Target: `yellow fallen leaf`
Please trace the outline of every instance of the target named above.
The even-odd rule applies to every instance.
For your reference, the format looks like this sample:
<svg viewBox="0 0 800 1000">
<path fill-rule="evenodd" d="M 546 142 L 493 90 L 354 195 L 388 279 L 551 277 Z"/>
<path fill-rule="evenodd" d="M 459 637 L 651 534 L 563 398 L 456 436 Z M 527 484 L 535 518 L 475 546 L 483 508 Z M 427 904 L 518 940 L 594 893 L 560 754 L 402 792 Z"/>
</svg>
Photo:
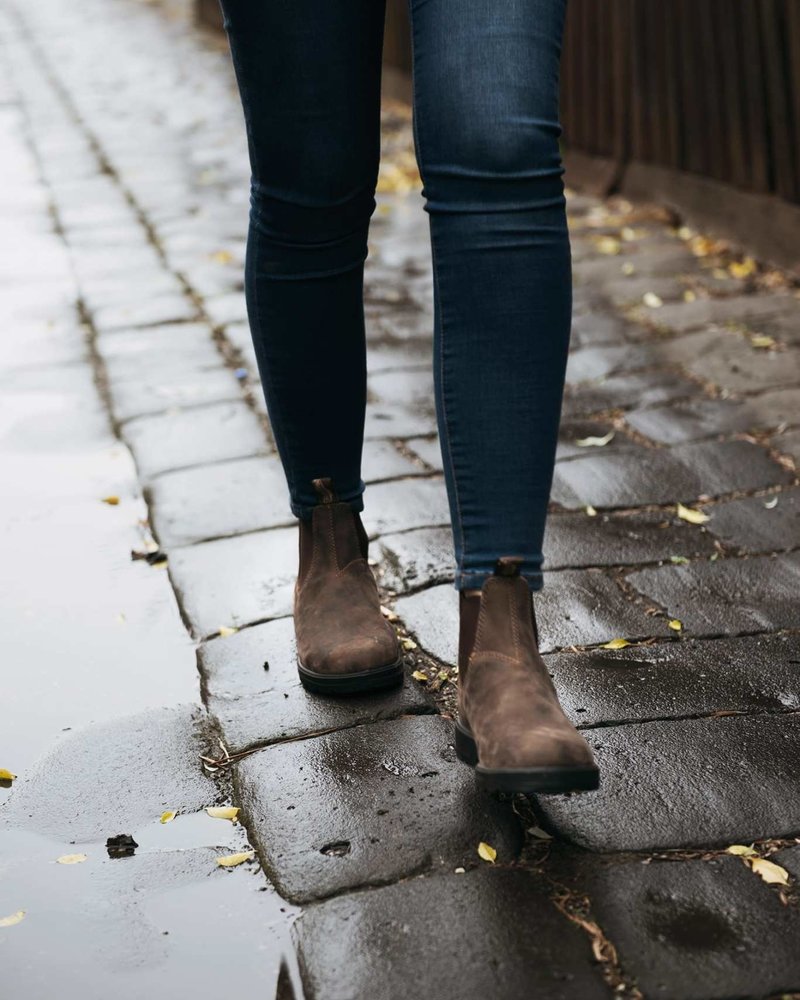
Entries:
<svg viewBox="0 0 800 1000">
<path fill-rule="evenodd" d="M 663 300 L 658 295 L 653 292 L 646 292 L 643 297 L 643 302 L 648 308 L 655 309 L 661 308 L 663 305 Z"/>
<path fill-rule="evenodd" d="M 82 863 L 87 860 L 87 854 L 77 853 L 75 854 L 65 854 L 56 859 L 57 863 L 65 865 L 72 865 Z"/>
<path fill-rule="evenodd" d="M 776 347 L 777 343 L 775 339 L 768 335 L 755 334 L 750 337 L 750 342 L 753 347 L 759 349 L 770 349 Z"/>
<path fill-rule="evenodd" d="M 695 292 L 688 288 L 683 294 L 683 300 L 688 303 L 694 302 L 697 297 Z"/>
<path fill-rule="evenodd" d="M 621 244 L 619 240 L 610 236 L 603 236 L 596 239 L 596 247 L 599 253 L 610 255 L 616 255 L 620 253 L 621 249 Z"/>
<path fill-rule="evenodd" d="M 637 231 L 631 227 L 623 227 L 621 230 L 621 236 L 624 240 L 629 242 L 637 239 L 638 235 Z"/>
<path fill-rule="evenodd" d="M 161 824 L 166 824 L 174 820 L 177 815 L 177 811 L 173 810 L 168 810 L 161 814 L 160 821 Z"/>
<path fill-rule="evenodd" d="M 210 807 L 206 808 L 207 814 L 213 818 L 228 820 L 234 823 L 238 822 L 239 807 Z"/>
<path fill-rule="evenodd" d="M 726 853 L 737 856 L 742 856 L 746 857 L 755 856 L 756 854 L 753 848 L 745 845 L 731 845 L 726 849 Z"/>
<path fill-rule="evenodd" d="M 115 495 L 110 495 L 102 498 L 102 502 L 108 505 L 114 506 L 120 504 L 120 498 Z"/>
<path fill-rule="evenodd" d="M 423 683 L 427 682 L 429 679 L 427 675 L 423 671 L 419 670 L 415 670 L 412 674 L 413 679 Z"/>
<path fill-rule="evenodd" d="M 252 859 L 254 856 L 254 851 L 249 851 L 216 858 L 216 862 L 218 866 L 226 868 L 232 868 Z"/>
<path fill-rule="evenodd" d="M 221 250 L 211 254 L 211 258 L 215 263 L 226 264 L 231 263 L 233 259 L 233 255 L 227 250 Z"/>
<path fill-rule="evenodd" d="M 621 268 L 623 275 L 629 277 L 635 274 L 636 270 L 635 266 L 629 262 L 625 262 Z"/>
<path fill-rule="evenodd" d="M 477 852 L 480 858 L 487 862 L 494 863 L 498 852 L 490 845 L 484 842 L 480 842 L 477 849 Z"/>
<path fill-rule="evenodd" d="M 681 631 L 683 626 L 681 621 L 677 619 L 673 619 L 668 622 L 668 627 L 675 631 Z"/>
<path fill-rule="evenodd" d="M 771 510 L 777 506 L 778 502 L 778 497 L 776 496 L 768 501 L 764 501 L 763 505 L 766 509 Z"/>
<path fill-rule="evenodd" d="M 608 444 L 615 436 L 615 431 L 612 430 L 602 437 L 595 436 L 591 436 L 584 438 L 575 440 L 575 444 L 579 447 L 602 447 Z"/>
<path fill-rule="evenodd" d="M 597 510 L 591 505 L 587 505 L 585 508 L 585 513 L 590 517 L 597 517 Z"/>
<path fill-rule="evenodd" d="M 0 767 L 0 781 L 12 782 L 16 779 L 17 775 L 6 769 Z"/>
<path fill-rule="evenodd" d="M 730 264 L 728 270 L 732 276 L 739 279 L 743 279 L 754 273 L 756 269 L 756 263 L 753 258 L 748 257 L 740 262 L 734 262 Z"/>
<path fill-rule="evenodd" d="M 0 927 L 9 927 L 20 923 L 25 917 L 27 911 L 19 910 L 14 913 L 0 919 Z"/>
<path fill-rule="evenodd" d="M 758 874 L 764 881 L 770 884 L 775 884 L 788 885 L 789 881 L 789 873 L 783 868 L 775 863 L 763 858 L 756 857 L 748 859 L 748 863 L 754 872 Z"/>
<path fill-rule="evenodd" d="M 236 633 L 238 629 L 234 627 L 224 626 L 220 626 L 218 632 L 220 637 L 228 637 Z"/>
<path fill-rule="evenodd" d="M 630 642 L 623 638 L 615 638 L 604 644 L 602 648 L 610 649 L 614 650 L 623 648 L 629 646 Z"/>
<path fill-rule="evenodd" d="M 680 503 L 677 503 L 677 516 L 683 520 L 693 524 L 703 524 L 710 520 L 710 516 L 703 512 L 687 507 Z"/>
<path fill-rule="evenodd" d="M 380 608 L 382 615 L 389 621 L 393 621 L 398 619 L 398 615 L 390 609 L 382 605 L 381 604 Z"/>
<path fill-rule="evenodd" d="M 408 637 L 404 637 L 401 641 L 403 648 L 407 650 L 412 650 L 417 648 L 417 643 L 412 639 Z"/>
</svg>

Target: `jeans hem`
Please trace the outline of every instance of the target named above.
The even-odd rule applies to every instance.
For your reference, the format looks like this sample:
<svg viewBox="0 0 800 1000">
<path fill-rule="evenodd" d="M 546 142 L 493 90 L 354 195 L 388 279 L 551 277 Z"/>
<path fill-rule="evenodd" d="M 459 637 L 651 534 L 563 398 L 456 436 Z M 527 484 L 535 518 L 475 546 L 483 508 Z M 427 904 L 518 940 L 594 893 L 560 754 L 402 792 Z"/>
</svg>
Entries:
<svg viewBox="0 0 800 1000">
<path fill-rule="evenodd" d="M 290 506 L 292 514 L 299 519 L 306 520 L 311 518 L 313 511 L 320 503 L 315 503 L 310 505 L 297 502 L 291 501 Z M 343 502 L 349 504 L 354 513 L 361 513 L 364 509 L 364 504 L 363 493 L 359 493 L 353 497 L 340 497 L 338 502 Z"/>
<path fill-rule="evenodd" d="M 493 569 L 485 572 L 471 571 L 456 574 L 454 584 L 456 590 L 473 589 L 480 589 L 485 581 L 493 575 Z M 532 591 L 539 591 L 543 589 L 544 579 L 541 571 L 522 571 L 520 575 L 527 581 Z"/>
</svg>

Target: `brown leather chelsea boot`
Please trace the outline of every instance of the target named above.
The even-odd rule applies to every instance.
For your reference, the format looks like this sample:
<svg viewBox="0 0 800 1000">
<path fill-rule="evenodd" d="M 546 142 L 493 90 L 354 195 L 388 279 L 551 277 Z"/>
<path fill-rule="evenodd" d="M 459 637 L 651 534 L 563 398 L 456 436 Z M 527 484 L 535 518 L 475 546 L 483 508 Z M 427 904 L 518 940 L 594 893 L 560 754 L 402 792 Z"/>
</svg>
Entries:
<svg viewBox="0 0 800 1000">
<path fill-rule="evenodd" d="M 480 781 L 490 789 L 526 793 L 597 789 L 600 777 L 589 746 L 563 712 L 549 674 L 540 654 L 531 590 L 526 580 L 520 574 L 521 559 L 514 557 L 498 558 L 494 575 L 485 581 L 479 595 L 460 594 L 461 626 L 459 640 L 459 720 L 456 724 L 455 741 L 458 757 L 475 767 Z"/>
<path fill-rule="evenodd" d="M 294 619 L 300 680 L 308 690 L 328 694 L 355 694 L 377 690 L 403 683 L 402 653 L 395 631 L 382 615 L 376 582 L 367 561 L 368 539 L 359 516 L 347 503 L 338 501 L 330 479 L 315 479 L 314 486 L 319 499 L 310 519 L 300 521 L 300 567 L 294 594 Z"/>
</svg>

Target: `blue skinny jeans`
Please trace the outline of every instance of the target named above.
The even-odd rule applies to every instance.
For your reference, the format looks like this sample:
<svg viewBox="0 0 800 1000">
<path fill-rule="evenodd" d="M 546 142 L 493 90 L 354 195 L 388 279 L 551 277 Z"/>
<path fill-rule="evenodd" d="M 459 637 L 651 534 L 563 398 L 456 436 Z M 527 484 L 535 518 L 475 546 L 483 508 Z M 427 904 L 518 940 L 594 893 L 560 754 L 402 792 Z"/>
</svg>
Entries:
<svg viewBox="0 0 800 1000">
<path fill-rule="evenodd" d="M 542 586 L 542 542 L 553 471 L 570 329 L 571 265 L 559 145 L 559 62 L 566 0 L 408 0 L 412 28 L 414 141 L 431 235 L 434 285 L 434 375 L 437 419 L 453 530 L 457 589 L 481 587 L 500 555 L 522 556 L 522 572 L 534 590 Z M 311 480 L 331 476 L 340 498 L 363 510 L 361 461 L 366 395 L 363 271 L 378 172 L 381 57 L 385 0 L 221 0 L 247 131 L 251 165 L 251 210 L 245 269 L 248 313 L 268 409 L 295 516 L 307 517 L 316 500 Z"/>
</svg>

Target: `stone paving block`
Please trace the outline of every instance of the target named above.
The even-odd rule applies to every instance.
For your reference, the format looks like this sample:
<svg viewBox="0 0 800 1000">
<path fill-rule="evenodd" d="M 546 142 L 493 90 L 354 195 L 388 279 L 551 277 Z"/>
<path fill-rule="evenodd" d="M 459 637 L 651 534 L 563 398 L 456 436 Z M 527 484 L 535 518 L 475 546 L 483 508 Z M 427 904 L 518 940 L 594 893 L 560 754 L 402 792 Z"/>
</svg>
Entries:
<svg viewBox="0 0 800 1000">
<path fill-rule="evenodd" d="M 293 619 L 283 618 L 243 630 L 232 636 L 208 641 L 198 648 L 198 662 L 203 678 L 207 705 L 219 722 L 229 751 L 236 752 L 251 747 L 408 714 L 428 714 L 434 711 L 433 702 L 419 684 L 407 677 L 402 688 L 370 695 L 344 698 L 327 697 L 307 693 L 300 683 L 297 669 Z"/>
<path fill-rule="evenodd" d="M 765 449 L 748 441 L 735 440 L 724 442 L 706 442 L 678 445 L 668 449 L 644 449 L 634 454 L 624 452 L 606 455 L 601 452 L 557 464 L 551 497 L 555 502 L 568 509 L 590 505 L 599 508 L 632 507 L 650 504 L 691 503 L 703 495 L 716 496 L 739 490 L 751 490 L 789 482 L 792 475 L 770 458 Z"/>
<path fill-rule="evenodd" d="M 295 519 L 290 509 L 288 491 L 282 467 L 277 454 L 218 463 L 165 473 L 155 479 L 150 487 L 151 521 L 161 545 L 166 548 L 281 526 L 294 525 Z"/>
<path fill-rule="evenodd" d="M 711 535 L 667 512 L 638 512 L 627 514 L 600 514 L 590 518 L 587 514 L 555 512 L 548 517 L 544 542 L 545 567 L 551 570 L 598 566 L 628 566 L 655 561 L 668 560 L 672 555 L 687 558 L 712 554 L 716 549 Z"/>
<path fill-rule="evenodd" d="M 790 457 L 794 460 L 796 468 L 800 469 L 800 430 L 795 430 L 779 435 L 773 438 L 771 442 L 772 446 L 779 452 Z"/>
<path fill-rule="evenodd" d="M 392 441 L 376 439 L 371 439 L 364 442 L 362 453 L 362 475 L 366 484 L 416 475 L 426 475 L 427 471 L 423 466 L 400 452 Z"/>
<path fill-rule="evenodd" d="M 567 384 L 572 385 L 646 367 L 655 361 L 652 348 L 645 344 L 627 344 L 618 346 L 599 345 L 573 350 L 569 355 L 566 376 Z"/>
<path fill-rule="evenodd" d="M 425 463 L 432 471 L 443 472 L 443 463 L 441 449 L 438 435 L 433 437 L 423 438 L 412 438 L 405 441 L 405 446 L 409 449 Z"/>
<path fill-rule="evenodd" d="M 403 883 L 328 901 L 306 910 L 293 927 L 308 1000 L 369 997 L 375 1000 L 406 1000 L 412 995 L 439 1000 L 476 1000 L 490 997 L 505 1000 L 593 1000 L 608 997 L 608 989 L 592 956 L 587 937 L 555 909 L 548 889 L 528 871 L 486 868 L 466 873 L 411 879 Z"/>
<path fill-rule="evenodd" d="M 712 518 L 708 525 L 708 531 L 721 541 L 745 551 L 761 553 L 789 550 L 800 547 L 800 487 L 791 487 L 771 496 L 746 497 L 713 505 L 705 508 Z"/>
<path fill-rule="evenodd" d="M 155 296 L 138 301 L 132 300 L 122 305 L 110 305 L 96 310 L 92 316 L 93 323 L 97 330 L 103 331 L 140 326 L 148 326 L 179 321 L 199 319 L 197 308 L 186 295 Z"/>
<path fill-rule="evenodd" d="M 556 456 L 556 462 L 591 455 L 597 447 L 602 447 L 604 455 L 614 454 L 624 450 L 635 452 L 641 452 L 643 446 L 624 433 L 616 432 L 609 420 L 585 420 L 564 419 L 560 423 Z M 611 438 L 605 446 L 581 445 L 576 442 L 594 437 L 603 439 L 611 433 Z"/>
<path fill-rule="evenodd" d="M 195 637 L 202 638 L 217 632 L 221 626 L 239 626 L 291 614 L 293 589 L 297 571 L 297 528 L 289 527 L 216 540 L 170 552 L 169 572 L 184 614 Z"/>
<path fill-rule="evenodd" d="M 584 730 L 600 769 L 600 790 L 573 796 L 538 796 L 538 807 L 547 824 L 565 839 L 591 851 L 638 851 L 751 842 L 760 838 L 792 836 L 800 829 L 800 800 L 797 795 L 797 761 L 800 750 L 800 713 L 654 722 Z"/>
<path fill-rule="evenodd" d="M 203 299 L 203 306 L 207 314 L 215 326 L 223 326 L 230 323 L 248 320 L 245 297 L 243 291 L 235 291 L 207 297 Z"/>
<path fill-rule="evenodd" d="M 433 434 L 436 430 L 436 419 L 407 405 L 388 404 L 380 402 L 367 402 L 364 436 L 366 440 L 373 438 L 392 438 L 403 439 Z"/>
<path fill-rule="evenodd" d="M 770 997 L 800 989 L 800 952 L 796 945 L 800 931 L 800 913 L 796 907 L 782 905 L 780 898 L 737 858 L 727 857 L 704 861 L 630 863 L 599 867 L 587 881 L 594 916 L 616 947 L 626 975 L 635 981 L 645 997 L 660 997 L 671 1000 L 727 1000 L 734 997 Z"/>
<path fill-rule="evenodd" d="M 628 581 L 637 590 L 665 609 L 669 615 L 682 621 L 684 633 L 696 635 L 731 635 L 798 627 L 800 620 L 798 597 L 800 590 L 800 552 L 785 555 L 722 559 L 715 562 L 699 562 L 683 565 L 645 569 L 629 574 Z"/>
<path fill-rule="evenodd" d="M 417 716 L 375 723 L 267 748 L 234 765 L 234 780 L 251 835 L 270 878 L 283 897 L 299 904 L 365 885 L 380 885 L 426 871 L 446 870 L 475 861 L 481 840 L 496 848 L 500 864 L 515 859 L 521 846 L 521 830 L 510 802 L 502 802 L 478 788 L 472 769 L 456 759 L 452 744 L 452 723 L 436 715 Z"/>
<path fill-rule="evenodd" d="M 218 368 L 221 363 L 221 357 L 207 326 L 200 324 L 174 324 L 138 330 L 120 330 L 98 335 L 97 346 L 106 368 L 108 379 L 115 384 L 175 372 L 199 371 Z"/>
<path fill-rule="evenodd" d="M 417 340 L 398 342 L 372 337 L 368 338 L 367 349 L 367 361 L 370 378 L 379 373 L 415 370 L 423 373 L 430 370 L 432 365 L 432 346 L 428 336 Z"/>
<path fill-rule="evenodd" d="M 535 599 L 540 637 L 540 648 L 543 652 L 574 645 L 590 645 L 603 643 L 613 638 L 641 639 L 672 634 L 665 619 L 647 615 L 644 607 L 626 599 L 619 587 L 606 575 L 597 571 L 568 571 L 545 574 L 545 587 Z M 444 584 L 407 596 L 400 597 L 396 603 L 397 613 L 425 651 L 444 662 L 454 665 L 457 661 L 458 614 L 456 592 L 452 584 Z"/>
<path fill-rule="evenodd" d="M 442 526 L 384 535 L 379 540 L 375 549 L 380 559 L 381 579 L 382 585 L 397 593 L 403 593 L 410 590 L 453 580 L 454 562 L 452 535 L 450 527 Z"/>
<path fill-rule="evenodd" d="M 785 868 L 789 873 L 792 878 L 800 880 L 800 846 L 793 846 L 795 847 L 786 848 L 771 856 L 771 860 Z"/>
<path fill-rule="evenodd" d="M 596 650 L 578 653 L 550 654 L 545 658 L 565 710 L 575 724 L 584 727 L 706 715 L 718 712 L 780 712 L 800 710 L 800 635 L 777 635 L 714 640 L 671 642 L 632 646 L 619 650 Z"/>
<path fill-rule="evenodd" d="M 800 352 L 765 350 L 754 347 L 745 335 L 736 331 L 710 329 L 659 343 L 659 351 L 666 363 L 680 365 L 696 377 L 729 391 L 745 394 L 767 390 L 783 386 L 797 386 L 800 382 Z"/>
<path fill-rule="evenodd" d="M 365 526 L 370 537 L 416 528 L 450 523 L 449 511 L 444 483 L 440 478 L 415 478 L 398 480 L 390 483 L 378 483 L 369 487 L 365 494 L 365 509 L 362 516 Z"/>
<path fill-rule="evenodd" d="M 567 387 L 563 405 L 563 415 L 570 417 L 580 417 L 612 409 L 656 405 L 695 395 L 698 391 L 697 387 L 676 373 L 668 371 L 650 372 L 618 375 L 595 381 Z"/>
<path fill-rule="evenodd" d="M 221 461 L 264 454 L 269 451 L 265 435 L 257 417 L 244 402 L 229 402 L 141 417 L 128 421 L 124 426 L 124 437 L 134 453 L 140 477 L 145 483 L 160 473 Z"/>
<path fill-rule="evenodd" d="M 220 402 L 241 400 L 242 395 L 241 386 L 231 371 L 221 365 L 215 369 L 181 372 L 176 370 L 163 372 L 152 370 L 137 381 L 128 380 L 115 383 L 113 391 L 114 414 L 117 420 L 124 421 L 140 416 L 159 413 L 177 407 L 194 407 Z"/>
<path fill-rule="evenodd" d="M 773 294 L 767 295 L 745 295 L 720 298 L 698 298 L 692 302 L 670 303 L 655 311 L 642 308 L 639 312 L 639 316 L 662 327 L 678 332 L 688 331 L 715 324 L 758 324 L 764 320 L 781 315 L 790 315 L 797 312 L 797 300 L 790 294 Z"/>
<path fill-rule="evenodd" d="M 759 417 L 748 400 L 712 399 L 699 397 L 694 399 L 678 401 L 667 406 L 636 410 L 625 415 L 626 423 L 636 431 L 659 443 L 671 445 L 724 435 L 731 435 L 759 427 Z M 774 427 L 782 421 L 775 419 Z"/>
<path fill-rule="evenodd" d="M 621 316 L 616 313 L 593 310 L 587 313 L 573 315 L 570 342 L 573 349 L 580 349 L 594 346 L 623 344 L 628 342 L 631 325 Z"/>
</svg>

